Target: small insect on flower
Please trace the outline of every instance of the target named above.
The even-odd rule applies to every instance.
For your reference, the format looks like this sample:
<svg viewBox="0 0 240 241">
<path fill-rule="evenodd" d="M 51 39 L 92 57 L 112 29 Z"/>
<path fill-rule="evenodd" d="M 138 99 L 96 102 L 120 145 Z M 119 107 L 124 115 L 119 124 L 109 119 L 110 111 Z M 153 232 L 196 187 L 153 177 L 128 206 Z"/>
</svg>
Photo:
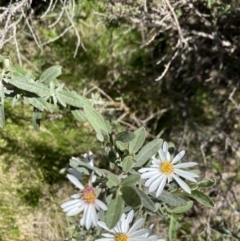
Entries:
<svg viewBox="0 0 240 241">
<path fill-rule="evenodd" d="M 170 154 L 168 151 L 168 143 L 164 141 L 163 146 L 158 152 L 159 159 L 154 156 L 152 158 L 152 164 L 149 166 L 151 167 L 141 168 L 138 172 L 142 173 L 141 176 L 142 179 L 149 179 L 145 182 L 145 186 L 149 188 L 149 192 L 152 192 L 156 190 L 156 197 L 160 196 L 164 188 L 167 181 L 171 182 L 173 178 L 182 188 L 182 189 L 188 193 L 191 193 L 191 190 L 187 184 L 180 178 L 177 176 L 180 176 L 188 180 L 194 182 L 198 182 L 194 179 L 198 177 L 198 175 L 194 173 L 185 171 L 180 169 L 191 167 L 198 164 L 195 162 L 190 162 L 186 163 L 176 164 L 185 154 L 184 150 L 180 152 L 172 159 Z"/>
<path fill-rule="evenodd" d="M 96 190 L 92 185 L 92 183 L 96 180 L 96 176 L 92 173 L 89 180 L 87 185 L 83 186 L 81 182 L 74 176 L 70 174 L 67 175 L 67 177 L 76 187 L 80 189 L 80 192 L 71 196 L 73 200 L 68 201 L 62 204 L 61 207 L 63 211 L 67 213 L 67 216 L 74 216 L 78 214 L 83 211 L 84 212 L 82 217 L 80 220 L 80 225 L 85 226 L 87 230 L 88 229 L 92 226 L 97 226 L 98 222 L 98 219 L 97 210 L 99 211 L 101 209 L 105 211 L 107 210 L 107 206 L 100 200 L 96 198 L 98 197 Z"/>
<path fill-rule="evenodd" d="M 144 219 L 142 218 L 138 219 L 130 228 L 130 223 L 132 223 L 134 215 L 134 211 L 133 210 L 128 213 L 128 215 L 124 214 L 122 214 L 121 218 L 117 224 L 113 229 L 109 229 L 104 222 L 100 221 L 99 220 L 98 225 L 107 231 L 108 231 L 108 233 L 104 233 L 101 235 L 105 238 L 101 238 L 94 241 L 162 241 L 164 240 L 159 240 L 159 238 L 157 235 L 153 235 L 149 236 L 151 230 L 147 229 L 138 229 L 143 225 Z"/>
</svg>

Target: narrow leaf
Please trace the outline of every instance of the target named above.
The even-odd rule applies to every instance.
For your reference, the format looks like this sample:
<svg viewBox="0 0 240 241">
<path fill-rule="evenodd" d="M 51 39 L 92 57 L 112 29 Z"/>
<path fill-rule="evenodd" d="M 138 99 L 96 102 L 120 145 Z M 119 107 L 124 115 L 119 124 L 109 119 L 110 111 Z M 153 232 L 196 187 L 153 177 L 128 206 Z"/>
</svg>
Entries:
<svg viewBox="0 0 240 241">
<path fill-rule="evenodd" d="M 124 209 L 124 202 L 121 196 L 120 195 L 116 195 L 115 197 L 111 199 L 110 203 L 108 205 L 108 209 L 106 213 L 106 217 L 105 220 L 106 224 L 110 230 L 111 229 L 114 228 L 120 219 Z"/>
<path fill-rule="evenodd" d="M 90 105 L 90 101 L 86 98 L 77 94 L 75 91 L 67 92 L 69 91 L 58 91 L 57 93 L 57 97 L 59 97 L 62 101 L 71 106 L 77 107 L 79 108 L 83 108 L 85 104 L 86 106 Z"/>
<path fill-rule="evenodd" d="M 105 175 L 108 179 L 107 183 L 106 183 L 109 188 L 113 187 L 114 186 L 118 186 L 120 184 L 120 180 L 119 180 L 118 176 L 117 176 L 111 172 L 107 170 L 103 169 L 100 170 L 105 174 Z"/>
<path fill-rule="evenodd" d="M 124 143 L 120 141 L 116 141 L 116 146 L 119 150 L 123 151 L 123 152 L 128 150 L 128 148 L 127 144 Z"/>
<path fill-rule="evenodd" d="M 5 124 L 5 117 L 4 110 L 4 106 L 0 104 L 0 128 L 3 128 Z"/>
<path fill-rule="evenodd" d="M 122 188 L 121 186 L 122 197 L 127 205 L 131 206 L 132 207 L 136 207 L 140 205 L 141 205 L 141 199 L 140 197 L 134 188 L 130 186 L 123 186 Z"/>
<path fill-rule="evenodd" d="M 215 185 L 216 181 L 216 179 L 212 179 L 208 180 L 203 180 L 197 183 L 198 187 L 202 187 L 200 188 L 204 187 L 203 188 L 207 187 L 211 187 L 211 186 Z"/>
<path fill-rule="evenodd" d="M 42 97 L 49 96 L 50 94 L 51 93 L 49 88 L 45 85 L 41 83 L 33 81 L 32 82 L 28 81 L 27 82 L 25 77 L 13 77 L 13 78 L 8 80 L 8 84 L 9 83 L 15 86 L 20 89 L 33 93 L 34 93 Z"/>
<path fill-rule="evenodd" d="M 172 213 L 177 213 L 175 214 L 179 213 L 183 213 L 191 209 L 193 205 L 193 201 L 189 201 L 185 203 L 187 204 L 186 205 L 180 206 L 177 207 L 171 210 Z"/>
<path fill-rule="evenodd" d="M 24 100 L 28 103 L 35 107 L 36 108 L 41 111 L 47 110 L 51 112 L 55 111 L 54 110 L 54 106 L 43 99 L 39 97 L 24 97 Z"/>
<path fill-rule="evenodd" d="M 109 129 L 107 124 L 106 122 L 100 113 L 98 113 L 95 109 L 90 106 L 84 106 L 84 112 L 89 122 L 97 133 L 99 131 L 101 130 L 106 131 L 104 132 L 109 133 Z"/>
<path fill-rule="evenodd" d="M 43 83 L 47 84 L 51 81 L 55 80 L 56 78 L 62 74 L 62 67 L 58 65 L 54 66 L 53 66 L 47 69 L 40 75 L 39 82 L 43 82 Z"/>
<path fill-rule="evenodd" d="M 82 123 L 84 123 L 88 120 L 87 119 L 84 113 L 82 112 L 84 111 L 78 110 L 72 110 L 71 112 L 76 120 L 77 120 Z"/>
<path fill-rule="evenodd" d="M 122 168 L 125 173 L 127 173 L 132 167 L 134 163 L 134 161 L 132 157 L 130 156 L 128 156 L 124 158 L 122 164 Z"/>
<path fill-rule="evenodd" d="M 214 203 L 212 199 L 210 197 L 203 193 L 197 190 L 193 190 L 191 194 L 187 195 L 190 197 L 191 197 L 200 203 L 207 207 L 213 208 L 214 207 Z"/>
<path fill-rule="evenodd" d="M 93 167 L 85 162 L 80 160 L 79 158 L 73 157 L 70 160 L 70 166 L 77 170 L 80 170 L 79 167 L 81 168 L 82 167 L 86 167 L 86 168 L 91 170 L 98 174 L 100 176 L 104 175 L 103 174 L 102 169 L 100 169 L 94 166 Z"/>
<path fill-rule="evenodd" d="M 162 145 L 163 140 L 161 139 L 156 139 L 146 144 L 140 151 L 137 155 L 136 157 L 137 163 L 133 166 L 136 167 L 140 167 L 144 165 L 152 156 L 156 154 L 161 147 Z"/>
<path fill-rule="evenodd" d="M 145 140 L 145 129 L 146 128 L 142 127 L 140 128 L 134 132 L 135 136 L 135 138 L 130 142 L 129 147 L 129 151 L 130 153 L 134 153 L 138 152 L 138 151 L 141 147 L 143 144 Z"/>
<path fill-rule="evenodd" d="M 178 196 L 169 192 L 168 192 L 164 190 L 163 190 L 161 195 L 156 199 L 158 199 L 167 204 L 171 206 L 176 206 L 174 207 L 186 205 L 186 201 Z M 156 195 L 154 194 L 153 194 L 154 196 Z"/>
<path fill-rule="evenodd" d="M 134 139 L 135 138 L 135 134 L 132 132 L 125 131 L 118 133 L 116 136 L 116 140 L 124 143 L 128 143 Z"/>
<path fill-rule="evenodd" d="M 152 211 L 155 211 L 156 209 L 154 203 L 149 196 L 144 193 L 144 192 L 137 188 L 134 188 L 135 190 L 139 195 L 141 199 L 142 203 L 143 206 L 148 209 Z"/>
<path fill-rule="evenodd" d="M 140 179 L 140 175 L 138 174 L 133 174 L 131 175 L 130 175 L 124 179 L 123 180 L 121 183 L 122 186 L 129 186 L 134 184 Z"/>
<path fill-rule="evenodd" d="M 172 241 L 175 239 L 177 231 L 177 220 L 172 214 L 170 218 L 170 223 L 168 233 L 169 240 Z"/>
<path fill-rule="evenodd" d="M 103 135 L 101 130 L 97 132 L 96 135 L 97 139 L 101 142 L 105 141 L 104 140 L 104 135 Z"/>
</svg>

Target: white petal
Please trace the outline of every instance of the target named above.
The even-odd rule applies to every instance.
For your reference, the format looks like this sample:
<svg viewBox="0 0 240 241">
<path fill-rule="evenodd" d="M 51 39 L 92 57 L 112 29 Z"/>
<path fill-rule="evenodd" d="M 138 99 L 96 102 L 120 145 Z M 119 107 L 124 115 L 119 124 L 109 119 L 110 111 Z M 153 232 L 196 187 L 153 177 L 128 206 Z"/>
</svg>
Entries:
<svg viewBox="0 0 240 241">
<path fill-rule="evenodd" d="M 133 232 L 127 236 L 129 236 L 129 238 L 133 238 L 143 235 L 149 231 L 146 229 L 141 229 L 139 230 L 138 230 L 134 232 Z"/>
<path fill-rule="evenodd" d="M 93 212 L 94 214 L 94 215 L 92 219 L 93 223 L 93 225 L 97 227 L 98 225 L 98 217 L 95 207 Z"/>
<path fill-rule="evenodd" d="M 169 152 L 167 152 L 166 154 L 166 158 L 169 162 L 171 160 L 171 156 Z"/>
<path fill-rule="evenodd" d="M 185 178 L 190 177 L 196 178 L 199 177 L 198 175 L 192 172 L 190 172 L 178 169 L 174 169 L 174 174 L 176 171 L 177 174 Z"/>
<path fill-rule="evenodd" d="M 141 177 L 143 179 L 147 179 L 151 177 L 155 174 L 159 173 L 159 171 L 157 170 L 149 172 L 147 172 L 142 174 Z"/>
<path fill-rule="evenodd" d="M 101 200 L 97 199 L 95 200 L 95 204 L 103 210 L 106 211 L 108 209 L 105 203 L 104 204 Z"/>
<path fill-rule="evenodd" d="M 105 233 L 100 235 L 104 236 L 102 237 L 113 238 L 114 238 L 114 235 L 112 234 Z"/>
<path fill-rule="evenodd" d="M 154 181 L 149 187 L 149 192 L 152 192 L 154 191 L 158 188 L 159 184 L 160 186 L 163 181 L 165 186 L 166 180 L 166 176 L 162 174 L 159 178 Z"/>
<path fill-rule="evenodd" d="M 67 174 L 67 178 L 77 187 L 81 190 L 85 189 L 84 188 L 84 187 L 79 181 L 76 177 L 70 174 Z"/>
<path fill-rule="evenodd" d="M 159 238 L 158 235 L 150 235 L 152 236 L 148 236 L 149 240 L 154 241 L 158 241 Z"/>
<path fill-rule="evenodd" d="M 173 164 L 179 161 L 185 154 L 185 150 L 183 150 L 177 154 L 174 158 L 172 162 L 172 164 Z"/>
<path fill-rule="evenodd" d="M 143 235 L 140 236 L 142 237 L 133 237 L 129 238 L 129 241 L 152 241 L 148 239 L 150 238 L 146 237 L 144 237 L 144 233 Z"/>
<path fill-rule="evenodd" d="M 186 191 L 186 192 L 191 194 L 191 190 L 187 184 L 177 176 L 174 174 L 173 173 L 173 177 L 182 188 L 182 189 Z"/>
<path fill-rule="evenodd" d="M 98 225 L 102 228 L 110 232 L 111 232 L 109 228 L 108 228 L 104 222 L 100 221 L 98 221 Z"/>
<path fill-rule="evenodd" d="M 166 178 L 167 180 L 166 176 L 162 176 L 164 177 L 159 186 L 156 193 L 156 197 L 160 196 L 164 188 L 166 183 Z"/>
<path fill-rule="evenodd" d="M 152 164 L 159 164 L 160 160 L 155 157 L 155 155 L 151 157 L 152 159 Z"/>
<path fill-rule="evenodd" d="M 137 220 L 133 225 L 128 232 L 129 236 L 130 235 L 138 229 L 143 225 L 144 220 L 145 219 L 141 218 Z"/>
<path fill-rule="evenodd" d="M 73 200 L 71 200 L 66 202 L 61 205 L 61 209 L 62 207 L 63 209 L 69 206 L 75 205 L 77 203 L 81 202 L 80 199 L 75 200 L 77 199 Z"/>
<path fill-rule="evenodd" d="M 139 173 L 143 173 L 149 171 L 153 171 L 156 169 L 154 168 L 142 168 L 138 170 Z"/>
<path fill-rule="evenodd" d="M 91 172 L 91 173 L 88 184 L 91 185 L 92 185 L 92 183 L 96 181 L 96 175 L 95 177 L 94 172 Z"/>
<path fill-rule="evenodd" d="M 163 150 L 164 152 L 168 152 L 168 143 L 165 141 L 164 140 L 163 146 Z"/>
<path fill-rule="evenodd" d="M 166 156 L 164 151 L 161 149 L 158 151 L 160 157 L 162 161 L 166 160 Z"/>
<path fill-rule="evenodd" d="M 79 199 L 81 195 L 79 193 L 77 194 L 71 195 L 71 198 L 75 199 Z"/>
<path fill-rule="evenodd" d="M 78 214 L 82 211 L 82 208 L 76 207 L 78 208 L 74 208 L 70 210 L 67 214 L 67 216 L 74 216 Z"/>
<path fill-rule="evenodd" d="M 132 209 L 128 214 L 125 221 L 121 223 L 124 223 L 124 225 L 122 225 L 122 232 L 127 233 L 129 229 L 129 225 L 132 221 L 134 216 L 134 212 Z"/>
<path fill-rule="evenodd" d="M 154 175 L 146 181 L 144 185 L 147 187 L 151 185 L 156 179 L 160 178 L 163 174 L 159 173 Z"/>
<path fill-rule="evenodd" d="M 101 239 L 97 239 L 94 241 L 114 241 L 114 238 L 102 238 Z"/>
<path fill-rule="evenodd" d="M 89 227 L 90 229 L 94 216 L 94 214 L 93 207 L 94 209 L 93 205 L 88 205 L 88 207 L 86 211 L 86 217 L 85 221 L 86 225 L 86 229 L 89 230 Z M 96 212 L 95 213 L 96 215 Z"/>
<path fill-rule="evenodd" d="M 77 208 L 79 208 L 85 205 L 82 205 L 82 202 L 78 202 L 80 203 L 76 203 L 75 205 L 65 207 L 63 210 L 64 212 L 68 212 L 72 209 Z"/>
<path fill-rule="evenodd" d="M 187 163 L 183 163 L 175 165 L 173 166 L 176 168 L 186 168 L 198 165 L 198 163 L 194 162 L 189 162 Z"/>
</svg>

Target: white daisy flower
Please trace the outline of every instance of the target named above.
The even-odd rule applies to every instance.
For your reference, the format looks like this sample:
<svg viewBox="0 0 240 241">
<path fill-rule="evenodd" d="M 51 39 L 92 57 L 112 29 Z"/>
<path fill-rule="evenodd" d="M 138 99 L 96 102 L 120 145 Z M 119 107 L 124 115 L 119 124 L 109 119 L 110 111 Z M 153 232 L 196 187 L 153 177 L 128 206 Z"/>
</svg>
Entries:
<svg viewBox="0 0 240 241">
<path fill-rule="evenodd" d="M 122 214 L 121 218 L 117 224 L 113 229 L 109 229 L 104 222 L 100 221 L 99 220 L 98 225 L 109 232 L 110 233 L 104 233 L 101 235 L 105 238 L 101 238 L 94 241 L 150 241 L 152 240 L 147 237 L 148 229 L 138 229 L 143 225 L 144 219 L 142 218 L 138 219 L 132 226 L 131 229 L 129 224 L 132 222 L 134 216 L 134 212 L 133 210 L 128 213 L 128 215 L 124 214 Z"/>
<path fill-rule="evenodd" d="M 93 226 L 97 226 L 98 220 L 97 210 L 101 209 L 105 211 L 107 210 L 107 206 L 101 201 L 97 198 L 97 193 L 95 189 L 94 187 L 93 189 L 92 182 L 96 181 L 96 176 L 92 173 L 89 180 L 87 185 L 84 187 L 80 181 L 74 176 L 70 174 L 67 175 L 67 177 L 76 187 L 80 189 L 80 193 L 72 195 L 72 200 L 66 202 L 61 205 L 62 210 L 67 213 L 67 216 L 73 216 L 78 214 L 83 211 L 84 212 L 82 217 L 80 220 L 80 225 L 85 226 L 87 230 L 88 229 L 93 225 Z"/>
<path fill-rule="evenodd" d="M 147 237 L 150 239 L 148 240 L 155 241 L 167 241 L 164 239 L 159 239 L 159 236 L 157 235 L 153 235 L 149 236 L 150 234 L 151 232 L 152 234 L 152 230 L 154 226 L 153 224 L 149 226 L 148 230 L 149 231 L 142 236 L 143 237 Z"/>
<path fill-rule="evenodd" d="M 164 141 L 163 147 L 158 151 L 159 159 L 154 156 L 152 158 L 152 165 L 149 167 L 140 169 L 139 172 L 142 173 L 141 176 L 142 179 L 149 179 L 145 182 L 145 186 L 149 188 L 149 192 L 152 192 L 156 190 L 156 197 L 160 196 L 167 181 L 168 183 L 174 179 L 187 193 L 191 193 L 191 190 L 187 184 L 180 178 L 178 176 L 182 177 L 193 182 L 198 182 L 194 179 L 198 177 L 198 175 L 194 173 L 182 170 L 180 168 L 185 168 L 192 167 L 198 164 L 195 162 L 190 162 L 186 163 L 176 164 L 184 156 L 185 152 L 184 150 L 180 152 L 172 159 L 170 154 L 168 151 L 168 143 Z"/>
<path fill-rule="evenodd" d="M 73 168 L 69 168 L 68 171 L 68 173 L 76 177 L 77 179 L 82 180 L 86 178 L 87 180 L 89 177 L 88 175 L 84 175 L 84 173 L 80 172 L 77 170 Z M 90 150 L 88 153 L 84 153 L 83 155 L 84 161 L 88 164 L 93 167 L 94 165 L 94 159 L 93 154 Z"/>
</svg>

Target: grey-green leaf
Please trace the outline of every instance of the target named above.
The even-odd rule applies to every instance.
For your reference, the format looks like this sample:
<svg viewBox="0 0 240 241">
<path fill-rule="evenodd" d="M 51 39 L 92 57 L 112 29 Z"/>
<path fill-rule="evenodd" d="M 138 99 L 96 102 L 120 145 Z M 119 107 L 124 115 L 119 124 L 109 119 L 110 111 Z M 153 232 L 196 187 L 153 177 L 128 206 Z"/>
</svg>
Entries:
<svg viewBox="0 0 240 241">
<path fill-rule="evenodd" d="M 5 124 L 5 117 L 4 110 L 4 106 L 0 104 L 0 128 L 3 128 Z"/>
<path fill-rule="evenodd" d="M 135 138 L 135 134 L 132 132 L 125 131 L 118 133 L 116 136 L 116 140 L 124 143 L 128 143 L 134 139 Z"/>
<path fill-rule="evenodd" d="M 194 199 L 200 203 L 207 207 L 213 208 L 214 207 L 214 203 L 212 199 L 210 197 L 203 193 L 197 190 L 193 190 L 188 196 L 192 197 Z"/>
<path fill-rule="evenodd" d="M 134 184 L 140 179 L 140 175 L 138 174 L 132 174 L 130 175 L 124 179 L 123 180 L 121 183 L 122 186 L 129 186 Z"/>
<path fill-rule="evenodd" d="M 9 83 L 15 86 L 20 89 L 33 93 L 34 93 L 42 97 L 49 96 L 50 94 L 50 89 L 45 85 L 41 83 L 33 81 L 27 81 L 25 77 L 13 77 L 13 78 L 8 80 L 8 84 Z"/>
<path fill-rule="evenodd" d="M 122 188 L 121 186 L 122 197 L 127 205 L 131 206 L 132 207 L 136 207 L 140 205 L 141 205 L 141 199 L 140 197 L 134 188 L 130 186 L 123 186 Z"/>
<path fill-rule="evenodd" d="M 205 188 L 210 187 L 214 185 L 215 185 L 216 181 L 216 179 L 212 179 L 208 180 L 203 180 L 197 183 L 198 187 Z"/>
<path fill-rule="evenodd" d="M 104 135 L 103 135 L 101 130 L 99 131 L 97 131 L 96 136 L 99 141 L 102 142 L 104 141 Z"/>
<path fill-rule="evenodd" d="M 56 78 L 62 74 L 62 67 L 58 65 L 54 66 L 53 66 L 45 70 L 40 76 L 39 81 L 44 83 L 47 84 L 51 81 L 55 80 Z"/>
<path fill-rule="evenodd" d="M 169 240 L 172 241 L 175 239 L 177 231 L 177 220 L 172 214 L 170 218 L 170 223 L 168 233 Z"/>
<path fill-rule="evenodd" d="M 134 161 L 132 157 L 130 156 L 128 156 L 124 158 L 122 162 L 122 168 L 125 173 L 127 173 L 132 167 L 134 163 Z"/>
<path fill-rule="evenodd" d="M 139 149 L 140 149 L 143 144 L 145 140 L 145 129 L 146 128 L 142 127 L 140 128 L 134 132 L 135 136 L 135 138 L 130 142 L 129 147 L 129 152 L 132 153 L 137 153 Z"/>
<path fill-rule="evenodd" d="M 121 196 L 120 195 L 116 195 L 115 197 L 111 199 L 110 203 L 108 205 L 108 209 L 106 213 L 106 215 L 105 222 L 108 228 L 110 229 L 114 228 L 120 219 L 124 209 L 124 202 Z"/>
<path fill-rule="evenodd" d="M 161 200 L 163 202 L 171 206 L 175 206 L 175 207 L 179 206 L 183 206 L 186 205 L 186 201 L 178 196 L 169 192 L 168 192 L 164 190 L 163 190 L 161 194 L 157 199 Z"/>
<path fill-rule="evenodd" d="M 114 186 L 118 186 L 120 184 L 120 180 L 119 180 L 118 176 L 117 176 L 111 172 L 107 170 L 103 169 L 100 170 L 105 174 L 108 179 L 107 183 L 106 183 L 109 188 L 112 188 Z"/>
<path fill-rule="evenodd" d="M 152 156 L 156 154 L 161 147 L 162 145 L 163 140 L 161 139 L 156 139 L 146 144 L 140 151 L 137 155 L 136 158 L 137 161 L 134 167 L 140 167 L 144 165 Z"/>
<path fill-rule="evenodd" d="M 116 141 L 116 147 L 120 150 L 124 152 L 124 151 L 128 150 L 128 148 L 127 144 L 124 143 L 120 141 Z"/>
<path fill-rule="evenodd" d="M 54 110 L 54 106 L 46 101 L 42 98 L 38 97 L 24 97 L 25 102 L 26 101 L 30 104 L 36 108 L 41 111 L 47 110 L 51 112 L 55 111 Z"/>
<path fill-rule="evenodd" d="M 82 123 L 84 123 L 88 120 L 87 119 L 84 113 L 82 112 L 84 111 L 78 110 L 72 110 L 71 112 L 76 120 L 77 120 Z"/>
<path fill-rule="evenodd" d="M 70 166 L 74 168 L 75 169 L 80 171 L 79 167 L 83 167 L 82 166 L 94 171 L 95 172 L 100 176 L 104 175 L 103 174 L 103 173 L 102 169 L 98 169 L 97 167 L 93 166 L 93 167 L 86 163 L 87 162 L 82 161 L 79 159 L 75 157 L 72 157 L 70 160 Z"/>
<path fill-rule="evenodd" d="M 77 94 L 75 91 L 70 91 L 72 92 L 66 91 L 58 91 L 57 93 L 57 97 L 59 97 L 62 101 L 71 106 L 77 107 L 79 108 L 83 108 L 86 104 L 86 106 L 90 106 L 90 101 L 86 98 Z"/>
<path fill-rule="evenodd" d="M 47 84 L 51 81 L 55 80 L 58 76 L 62 74 L 62 66 L 58 65 L 54 65 L 56 66 L 53 66 L 43 71 L 39 78 L 39 81 L 45 84 Z"/>
<path fill-rule="evenodd" d="M 186 202 L 186 204 L 182 206 L 179 206 L 171 210 L 172 213 L 177 213 L 175 214 L 182 213 L 183 213 L 191 209 L 193 205 L 193 201 L 190 201 Z"/>
<path fill-rule="evenodd" d="M 156 209 L 154 203 L 149 196 L 144 193 L 144 192 L 137 188 L 135 188 L 135 189 L 139 195 L 142 201 L 142 205 L 146 208 L 152 211 L 155 211 Z"/>
<path fill-rule="evenodd" d="M 99 131 L 101 130 L 103 130 L 107 133 L 111 133 L 110 132 L 108 125 L 100 113 L 98 113 L 95 109 L 90 106 L 86 105 L 85 107 L 84 105 L 84 112 L 89 122 L 97 133 Z"/>
</svg>

